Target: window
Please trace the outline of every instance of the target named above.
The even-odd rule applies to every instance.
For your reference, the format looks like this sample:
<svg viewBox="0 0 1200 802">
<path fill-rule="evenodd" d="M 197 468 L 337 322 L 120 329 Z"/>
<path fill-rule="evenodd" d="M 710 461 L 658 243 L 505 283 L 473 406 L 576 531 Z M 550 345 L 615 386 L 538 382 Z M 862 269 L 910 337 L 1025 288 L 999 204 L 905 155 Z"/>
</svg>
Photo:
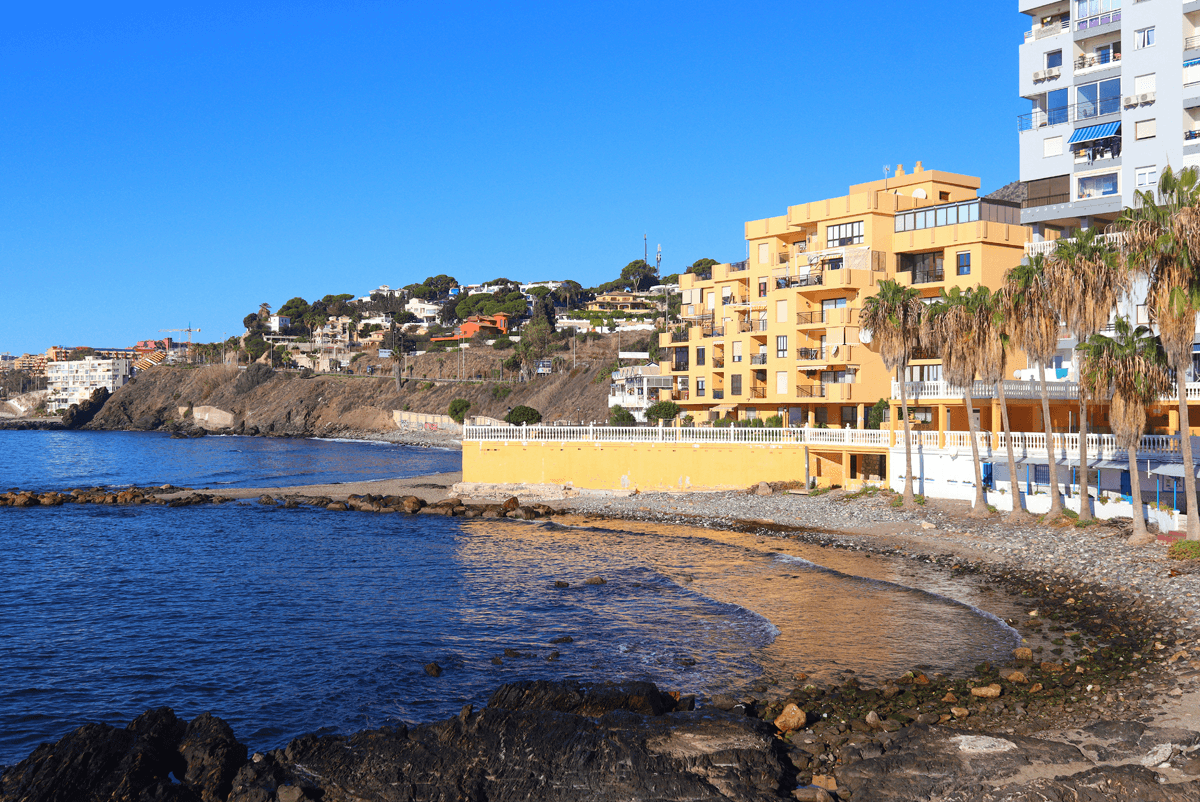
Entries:
<svg viewBox="0 0 1200 802">
<path fill-rule="evenodd" d="M 941 251 L 912 254 L 898 254 L 898 260 L 897 271 L 912 272 L 912 284 L 927 283 L 944 280 L 944 257 Z"/>
<path fill-rule="evenodd" d="M 939 191 L 939 200 L 944 202 L 950 200 L 950 193 L 947 191 Z"/>
<path fill-rule="evenodd" d="M 850 371 L 844 370 L 838 370 L 834 371 L 821 371 L 821 384 L 827 384 L 850 383 L 853 381 L 853 375 Z"/>
<path fill-rule="evenodd" d="M 1047 93 L 1047 104 L 1044 111 L 1047 125 L 1054 125 L 1069 122 L 1068 95 L 1068 90 L 1064 88 Z M 1041 110 L 1037 105 L 1036 99 L 1033 108 L 1035 120 Z"/>
<path fill-rule="evenodd" d="M 787 371 L 776 372 L 776 394 L 781 395 L 788 395 L 788 377 L 789 375 Z"/>
<path fill-rule="evenodd" d="M 703 377 L 697 377 L 695 382 L 696 390 L 696 395 L 699 397 L 704 397 L 706 389 L 706 379 Z"/>
<path fill-rule="evenodd" d="M 1052 68 L 1061 67 L 1062 63 L 1062 50 L 1057 50 L 1045 53 L 1045 66 L 1047 69 Z"/>
<path fill-rule="evenodd" d="M 783 359 L 787 357 L 788 345 L 788 339 L 787 335 L 778 335 L 776 338 L 776 342 L 777 358 Z"/>
<path fill-rule="evenodd" d="M 1113 78 L 1108 80 L 1081 85 L 1076 87 L 1077 119 L 1087 119 L 1100 115 L 1115 113 L 1120 110 L 1120 78 Z"/>
<path fill-rule="evenodd" d="M 1063 136 L 1059 136 L 1046 138 L 1043 143 L 1043 156 L 1046 157 L 1060 156 L 1063 152 Z"/>
<path fill-rule="evenodd" d="M 971 201 L 957 204 L 946 207 L 906 213 L 896 215 L 894 222 L 894 231 L 899 232 L 920 230 L 941 225 L 952 225 L 962 223 L 979 221 L 980 217 L 980 201 Z"/>
<path fill-rule="evenodd" d="M 1135 122 L 1135 139 L 1140 140 L 1156 137 L 1156 119 L 1151 119 Z"/>
<path fill-rule="evenodd" d="M 787 301 L 782 299 L 776 301 L 776 323 L 785 323 L 788 321 L 787 312 Z"/>
<path fill-rule="evenodd" d="M 1134 93 L 1139 94 L 1154 93 L 1156 90 L 1156 73 L 1152 73 L 1145 75 L 1135 77 Z"/>
<path fill-rule="evenodd" d="M 1148 310 L 1148 306 L 1145 304 L 1139 304 L 1136 308 L 1136 324 L 1141 325 L 1147 325 L 1150 323 Z"/>
<path fill-rule="evenodd" d="M 829 259 L 824 262 L 824 266 L 826 270 L 839 270 L 843 268 L 844 260 L 841 256 L 836 258 Z"/>
<path fill-rule="evenodd" d="M 767 282 L 765 279 L 758 282 L 758 297 L 762 298 L 767 296 Z"/>
<path fill-rule="evenodd" d="M 1119 173 L 1113 172 L 1098 175 L 1082 176 L 1078 178 L 1077 200 L 1082 200 L 1091 198 L 1115 195 L 1119 194 Z"/>
<path fill-rule="evenodd" d="M 1154 46 L 1155 42 L 1155 29 L 1152 25 L 1151 27 L 1146 28 L 1135 31 L 1135 49 L 1141 49 Z"/>
<path fill-rule="evenodd" d="M 696 366 L 705 366 L 705 347 L 699 345 L 696 349 Z"/>
<path fill-rule="evenodd" d="M 1157 167 L 1147 167 L 1137 168 L 1135 172 L 1136 182 L 1136 187 L 1140 190 L 1144 190 L 1155 187 L 1157 183 Z"/>
<path fill-rule="evenodd" d="M 853 427 L 857 426 L 857 410 L 856 406 L 841 406 L 841 421 L 844 426 L 847 425 Z"/>
<path fill-rule="evenodd" d="M 732 362 L 742 362 L 742 341 L 734 341 L 732 344 Z"/>
<path fill-rule="evenodd" d="M 1200 59 L 1188 61 L 1183 63 L 1183 82 L 1185 85 L 1194 83 L 1200 80 Z"/>
<path fill-rule="evenodd" d="M 862 243 L 864 239 L 862 221 L 828 226 L 826 231 L 827 247 L 838 247 Z"/>
<path fill-rule="evenodd" d="M 760 243 L 758 246 L 758 262 L 761 264 L 767 264 L 769 261 L 769 243 Z"/>
<path fill-rule="evenodd" d="M 734 396 L 741 395 L 742 385 L 742 376 L 739 374 L 734 374 L 730 376 L 730 394 Z"/>
<path fill-rule="evenodd" d="M 818 406 L 814 412 L 814 422 L 820 424 L 828 424 L 828 408 L 824 406 Z"/>
<path fill-rule="evenodd" d="M 970 252 L 959 252 L 957 255 L 957 275 L 969 275 L 971 271 L 971 256 Z"/>
</svg>

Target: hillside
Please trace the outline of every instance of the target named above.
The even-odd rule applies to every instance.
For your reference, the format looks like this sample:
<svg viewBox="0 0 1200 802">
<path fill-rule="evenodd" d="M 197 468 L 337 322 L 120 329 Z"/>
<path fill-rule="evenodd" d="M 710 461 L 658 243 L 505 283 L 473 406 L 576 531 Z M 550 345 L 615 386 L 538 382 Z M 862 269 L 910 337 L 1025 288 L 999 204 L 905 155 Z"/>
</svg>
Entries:
<svg viewBox="0 0 1200 802">
<path fill-rule="evenodd" d="M 512 407 L 523 403 L 541 411 L 546 420 L 596 421 L 607 419 L 608 365 L 598 361 L 524 383 L 449 381 L 449 364 L 441 365 L 446 380 L 438 381 L 436 366 L 427 372 L 432 379 L 411 378 L 397 392 L 394 379 L 352 375 L 319 375 L 304 379 L 294 372 L 278 372 L 268 381 L 254 388 L 239 387 L 240 370 L 232 367 L 216 366 L 196 368 L 155 366 L 115 393 L 88 428 L 154 430 L 188 423 L 193 407 L 214 407 L 232 415 L 231 430 L 287 436 L 328 436 L 394 430 L 392 410 L 444 414 L 453 398 L 466 398 L 472 405 L 469 414 L 501 418 Z M 414 377 L 426 373 L 423 364 L 412 371 Z"/>
</svg>

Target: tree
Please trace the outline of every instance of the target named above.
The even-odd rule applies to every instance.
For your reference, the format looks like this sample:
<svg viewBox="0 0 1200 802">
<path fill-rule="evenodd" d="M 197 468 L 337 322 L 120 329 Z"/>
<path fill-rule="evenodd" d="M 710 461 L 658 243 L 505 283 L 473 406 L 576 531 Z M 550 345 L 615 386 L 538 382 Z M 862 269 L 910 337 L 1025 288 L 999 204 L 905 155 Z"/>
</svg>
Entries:
<svg viewBox="0 0 1200 802">
<path fill-rule="evenodd" d="M 716 260 L 708 258 L 703 258 L 695 261 L 692 265 L 687 268 L 686 272 L 694 274 L 702 278 L 711 278 L 712 267 L 720 262 Z"/>
<path fill-rule="evenodd" d="M 549 287 L 542 286 L 529 288 L 529 294 L 539 300 L 547 296 L 553 294 Z"/>
<path fill-rule="evenodd" d="M 1050 300 L 1059 312 L 1061 319 L 1078 343 L 1084 343 L 1092 335 L 1106 326 L 1119 297 L 1128 289 L 1127 273 L 1116 252 L 1097 227 L 1080 231 L 1073 239 L 1060 243 L 1047 261 L 1047 279 L 1051 289 Z M 1079 521 L 1090 521 L 1094 518 L 1091 500 L 1087 451 L 1088 411 L 1088 394 L 1081 384 L 1079 396 L 1079 478 L 1080 498 Z"/>
<path fill-rule="evenodd" d="M 297 296 L 290 299 L 279 309 L 278 314 L 289 318 L 295 321 L 299 321 L 309 311 L 309 305 L 307 301 L 301 297 Z"/>
<path fill-rule="evenodd" d="M 437 317 L 439 322 L 446 326 L 453 326 L 459 319 L 456 314 L 456 306 L 453 297 L 440 305 Z"/>
<path fill-rule="evenodd" d="M 1004 307 L 1003 311 L 1013 343 L 1024 351 L 1037 367 L 1041 400 L 1042 418 L 1048 453 L 1048 477 L 1050 488 L 1050 508 L 1046 520 L 1054 520 L 1063 514 L 1063 505 L 1057 467 L 1053 447 L 1053 431 L 1050 413 L 1048 388 L 1045 373 L 1057 351 L 1059 328 L 1059 316 L 1052 303 L 1044 256 L 1037 254 L 1027 263 L 1011 269 L 1006 275 L 1003 289 Z"/>
<path fill-rule="evenodd" d="M 568 308 L 574 308 L 576 302 L 584 293 L 584 288 L 577 282 L 573 280 L 565 280 L 555 291 L 555 295 L 566 304 Z"/>
<path fill-rule="evenodd" d="M 259 318 L 258 313 L 252 313 L 243 318 L 243 325 L 247 331 L 252 331 L 258 328 Z"/>
<path fill-rule="evenodd" d="M 1161 174 L 1157 191 L 1136 191 L 1134 205 L 1123 212 L 1116 226 L 1126 234 L 1123 255 L 1131 269 L 1148 278 L 1147 306 L 1165 349 L 1170 367 L 1174 370 L 1178 400 L 1181 455 L 1188 509 L 1187 522 L 1187 540 L 1200 540 L 1200 516 L 1195 510 L 1197 500 L 1194 461 L 1191 443 L 1187 393 L 1187 373 L 1190 368 L 1196 319 L 1200 309 L 1200 185 L 1200 176 L 1195 168 L 1185 168 L 1177 175 L 1168 166 Z"/>
<path fill-rule="evenodd" d="M 462 398 L 456 398 L 450 402 L 447 413 L 449 417 L 459 424 L 463 424 L 467 412 L 471 406 L 471 402 Z"/>
<path fill-rule="evenodd" d="M 620 405 L 615 405 L 610 408 L 609 419 L 610 424 L 616 426 L 628 426 L 636 423 L 636 418 L 631 412 Z"/>
<path fill-rule="evenodd" d="M 433 292 L 434 297 L 442 297 L 448 295 L 450 290 L 460 286 L 457 280 L 452 277 L 445 274 L 440 274 L 436 276 L 427 277 L 423 283 L 426 287 L 430 288 Z"/>
<path fill-rule="evenodd" d="M 976 497 L 970 514 L 974 517 L 982 517 L 988 514 L 982 475 L 982 465 L 977 442 L 977 428 L 973 412 L 972 386 L 981 360 L 984 356 L 976 337 L 980 318 L 989 315 L 989 294 L 986 288 L 980 287 L 964 290 L 954 287 L 948 292 L 943 288 L 937 301 L 929 305 L 922 318 L 921 342 L 927 347 L 942 352 L 942 374 L 950 384 L 962 387 L 964 406 L 967 418 L 976 479 Z"/>
<path fill-rule="evenodd" d="M 504 418 L 505 422 L 515 425 L 528 424 L 535 424 L 541 422 L 542 418 L 542 414 L 532 407 L 523 405 L 519 405 L 510 410 Z"/>
<path fill-rule="evenodd" d="M 521 331 L 521 338 L 516 350 L 522 361 L 527 367 L 536 368 L 536 362 L 546 358 L 552 342 L 551 331 L 544 320 L 539 319 L 525 325 Z"/>
<path fill-rule="evenodd" d="M 666 421 L 675 419 L 681 412 L 680 406 L 672 401 L 663 400 L 650 405 L 646 410 L 645 414 L 648 421 L 652 423 L 662 420 Z"/>
<path fill-rule="evenodd" d="M 1022 521 L 1028 513 L 1018 479 L 1006 398 L 1003 390 L 1007 364 L 1007 347 L 1011 338 L 1005 328 L 1007 301 L 1002 291 L 998 291 L 980 303 L 987 308 L 980 308 L 979 327 L 978 334 L 982 356 L 978 363 L 979 378 L 994 385 L 1000 405 L 1003 428 L 1006 440 L 1007 463 L 1012 499 L 1012 508 L 1009 518 L 1012 523 Z"/>
<path fill-rule="evenodd" d="M 908 510 L 916 507 L 913 490 L 912 451 L 907 395 L 907 366 L 920 335 L 923 306 L 918 289 L 904 286 L 891 279 L 878 281 L 878 292 L 865 299 L 860 317 L 860 326 L 871 333 L 872 341 L 878 344 L 881 359 L 889 370 L 898 372 L 901 394 L 906 466 L 903 496 L 903 505 Z"/>
<path fill-rule="evenodd" d="M 1161 341 L 1145 326 L 1134 327 L 1126 318 L 1116 318 L 1114 337 L 1095 334 L 1076 348 L 1081 356 L 1080 383 L 1088 386 L 1089 393 L 1095 397 L 1105 397 L 1111 389 L 1110 423 L 1119 445 L 1127 451 L 1130 476 L 1131 499 L 1133 506 L 1133 532 L 1127 543 L 1131 545 L 1145 545 L 1156 541 L 1146 528 L 1137 463 L 1137 449 L 1146 428 L 1146 408 L 1171 388 L 1173 378 Z"/>
<path fill-rule="evenodd" d="M 271 308 L 270 304 L 263 302 L 265 303 L 261 303 L 257 313 L 259 320 L 264 320 L 271 316 Z"/>
<path fill-rule="evenodd" d="M 628 290 L 635 292 L 647 290 L 657 282 L 658 275 L 656 267 L 650 265 L 641 258 L 630 263 L 622 269 L 619 280 Z"/>
<path fill-rule="evenodd" d="M 886 399 L 881 398 L 867 410 L 866 429 L 879 430 L 882 426 L 884 416 L 888 411 L 889 406 Z M 768 426 L 770 420 L 768 417 Z"/>
</svg>

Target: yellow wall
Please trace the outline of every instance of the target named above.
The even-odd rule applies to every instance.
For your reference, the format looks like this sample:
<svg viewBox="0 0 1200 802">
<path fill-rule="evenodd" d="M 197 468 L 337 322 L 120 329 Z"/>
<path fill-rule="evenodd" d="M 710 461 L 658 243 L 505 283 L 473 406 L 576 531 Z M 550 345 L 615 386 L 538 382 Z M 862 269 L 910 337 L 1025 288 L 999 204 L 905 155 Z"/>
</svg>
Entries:
<svg viewBox="0 0 1200 802">
<path fill-rule="evenodd" d="M 575 443 L 539 442 L 475 442 L 463 443 L 463 482 L 494 483 L 507 476 L 509 481 L 536 484 L 570 484 L 578 488 L 601 490 L 714 490 L 743 489 L 763 481 L 801 481 L 805 480 L 804 447 L 795 445 L 735 444 Z M 840 453 L 810 450 L 810 476 L 819 477 L 820 485 L 845 484 Z"/>
</svg>

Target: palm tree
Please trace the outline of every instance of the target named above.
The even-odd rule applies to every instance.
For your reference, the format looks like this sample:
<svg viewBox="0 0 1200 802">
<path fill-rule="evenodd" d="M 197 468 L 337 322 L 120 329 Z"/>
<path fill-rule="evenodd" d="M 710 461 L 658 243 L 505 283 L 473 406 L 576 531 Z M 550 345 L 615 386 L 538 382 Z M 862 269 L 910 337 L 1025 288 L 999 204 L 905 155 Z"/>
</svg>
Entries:
<svg viewBox="0 0 1200 802">
<path fill-rule="evenodd" d="M 1008 302 L 1002 290 L 990 295 L 986 304 L 981 303 L 979 326 L 979 333 L 984 356 L 978 367 L 980 379 L 994 383 L 1000 405 L 1003 429 L 1005 433 L 1010 490 L 1012 494 L 1012 509 L 1009 520 L 1016 523 L 1028 515 L 1018 479 L 1006 399 L 1004 391 L 1004 381 L 1007 365 L 1007 349 L 1011 338 L 1006 328 Z"/>
<path fill-rule="evenodd" d="M 1172 376 L 1161 341 L 1145 326 L 1134 327 L 1126 318 L 1116 318 L 1114 338 L 1097 334 L 1078 346 L 1081 357 L 1080 384 L 1087 384 L 1090 394 L 1101 397 L 1112 391 L 1110 421 L 1119 445 L 1126 449 L 1129 463 L 1131 496 L 1133 507 L 1133 533 L 1127 542 L 1131 545 L 1144 545 L 1154 542 L 1154 537 L 1148 533 L 1142 508 L 1140 480 L 1137 465 L 1137 449 L 1146 427 L 1146 407 L 1171 388 Z"/>
<path fill-rule="evenodd" d="M 990 293 L 984 286 L 963 290 L 954 286 L 948 293 L 943 287 L 938 300 L 928 306 L 922 318 L 921 337 L 924 346 L 942 351 L 942 373 L 946 381 L 963 389 L 963 400 L 967 416 L 976 480 L 976 497 L 970 514 L 976 518 L 988 515 L 977 437 L 977 428 L 973 413 L 972 387 L 981 362 L 988 357 L 977 336 L 980 318 L 989 314 Z"/>
<path fill-rule="evenodd" d="M 1148 277 L 1147 305 L 1165 349 L 1170 367 L 1174 370 L 1178 397 L 1180 443 L 1187 503 L 1187 539 L 1200 541 L 1200 517 L 1195 509 L 1197 498 L 1186 389 L 1187 372 L 1190 368 L 1196 320 L 1200 307 L 1200 279 L 1197 262 L 1200 258 L 1200 176 L 1195 168 L 1185 168 L 1177 175 L 1168 167 L 1162 172 L 1157 191 L 1136 191 L 1134 205 L 1125 210 L 1117 222 L 1117 227 L 1126 233 L 1124 256 L 1132 269 Z"/>
<path fill-rule="evenodd" d="M 1114 248 L 1099 229 L 1093 227 L 1080 232 L 1072 239 L 1061 242 L 1047 261 L 1046 269 L 1051 303 L 1059 312 L 1062 321 L 1078 343 L 1082 343 L 1106 326 L 1119 298 L 1128 290 L 1128 273 Z M 1087 436 L 1088 430 L 1088 394 L 1081 384 L 1079 396 L 1079 478 L 1080 498 L 1079 521 L 1090 521 L 1094 518 L 1089 488 Z"/>
<path fill-rule="evenodd" d="M 1025 264 L 1013 268 L 1006 274 L 1003 295 L 1005 302 L 1004 313 L 1014 345 L 1022 349 L 1037 367 L 1039 381 L 1042 415 L 1048 458 L 1048 473 L 1051 501 L 1047 519 L 1052 520 L 1062 516 L 1063 505 L 1053 444 L 1053 432 L 1045 372 L 1056 353 L 1059 336 L 1059 317 L 1051 303 L 1044 256 L 1037 254 Z"/>
<path fill-rule="evenodd" d="M 899 372 L 904 432 L 905 458 L 905 480 L 902 503 L 906 509 L 914 508 L 911 438 L 906 387 L 907 380 L 906 371 L 913 348 L 919 342 L 922 308 L 919 289 L 901 286 L 897 281 L 879 280 L 877 293 L 865 299 L 860 316 L 860 327 L 871 332 L 872 340 L 878 343 L 880 356 L 889 370 Z"/>
</svg>

